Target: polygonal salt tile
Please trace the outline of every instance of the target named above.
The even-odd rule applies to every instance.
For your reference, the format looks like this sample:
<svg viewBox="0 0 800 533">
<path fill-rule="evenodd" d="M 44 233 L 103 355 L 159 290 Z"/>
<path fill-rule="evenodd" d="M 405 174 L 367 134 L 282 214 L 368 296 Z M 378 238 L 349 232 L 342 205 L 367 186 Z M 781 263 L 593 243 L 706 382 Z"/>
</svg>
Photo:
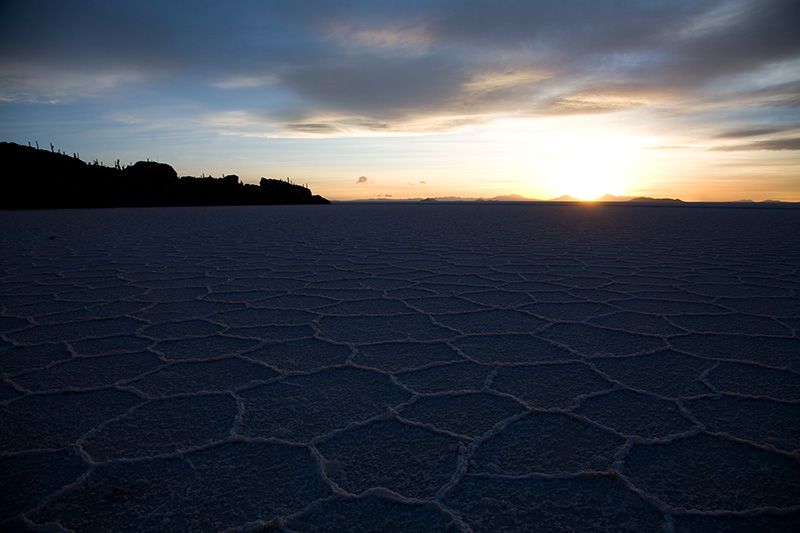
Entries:
<svg viewBox="0 0 800 533">
<path fill-rule="evenodd" d="M 464 287 L 490 287 L 494 285 L 491 281 L 476 275 L 470 274 L 461 275 L 453 274 L 436 274 L 422 278 L 418 281 L 425 284 L 433 284 L 456 285 Z"/>
<path fill-rule="evenodd" d="M 408 287 L 413 283 L 405 279 L 399 279 L 384 277 L 369 277 L 360 280 L 360 286 L 368 289 L 389 290 L 394 290 Z"/>
<path fill-rule="evenodd" d="M 719 334 L 709 335 L 699 334 L 688 335 L 670 338 L 669 342 L 675 349 L 703 357 L 744 362 L 753 362 L 780 368 L 787 367 L 797 371 L 800 370 L 800 360 L 797 356 L 800 351 L 800 339 L 794 338 L 759 337 Z"/>
<path fill-rule="evenodd" d="M 12 402 L 0 411 L 0 449 L 14 451 L 61 448 L 73 444 L 88 431 L 102 422 L 121 415 L 137 404 L 142 403 L 142 399 L 130 392 L 115 390 L 102 390 L 87 392 L 69 392 L 53 394 L 27 396 Z"/>
<path fill-rule="evenodd" d="M 158 288 L 150 289 L 147 293 L 139 295 L 135 298 L 137 301 L 150 302 L 174 302 L 195 300 L 209 293 L 207 287 L 183 287 L 171 288 Z"/>
<path fill-rule="evenodd" d="M 569 324 L 564 323 L 555 325 L 538 334 L 542 337 L 567 346 L 586 356 L 593 357 L 605 355 L 613 355 L 617 356 L 628 355 L 660 348 L 665 346 L 662 340 L 658 338 L 628 332 L 604 329 L 584 324 Z"/>
<path fill-rule="evenodd" d="M 328 306 L 337 302 L 337 300 L 316 296 L 297 294 L 286 294 L 258 301 L 258 307 L 264 308 L 283 309 L 306 310 L 313 310 L 317 308 Z"/>
<path fill-rule="evenodd" d="M 712 297 L 732 297 L 736 298 L 761 297 L 789 297 L 791 292 L 789 289 L 741 283 L 733 284 L 714 283 L 704 284 L 698 283 L 681 286 L 686 290 L 700 295 Z"/>
<path fill-rule="evenodd" d="M 182 531 L 182 525 L 171 521 L 171 515 L 184 504 L 187 490 L 194 481 L 194 472 L 187 462 L 179 458 L 165 458 L 142 461 L 98 464 L 81 483 L 61 493 L 31 514 L 31 518 L 38 523 L 56 522 L 72 531 L 133 531 L 137 530 L 164 531 Z"/>
<path fill-rule="evenodd" d="M 305 325 L 310 323 L 317 318 L 317 315 L 301 310 L 265 309 L 260 309 L 250 308 L 217 314 L 213 317 L 213 321 L 232 327 L 243 327 L 289 325 Z"/>
<path fill-rule="evenodd" d="M 172 364 L 128 384 L 151 397 L 161 397 L 179 394 L 201 392 L 219 392 L 232 391 L 260 381 L 264 381 L 278 377 L 278 373 L 266 367 L 237 358 L 230 358 L 211 361 Z"/>
<path fill-rule="evenodd" d="M 351 350 L 347 346 L 334 344 L 317 339 L 303 339 L 273 344 L 269 344 L 255 351 L 247 353 L 246 357 L 262 361 L 273 367 L 286 371 L 307 371 L 345 363 L 351 354 Z"/>
<path fill-rule="evenodd" d="M 321 477 L 316 461 L 306 448 L 276 443 L 254 443 L 232 442 L 190 453 L 185 456 L 194 468 L 196 477 L 188 491 L 182 504 L 171 509 L 170 520 L 184 531 L 221 531 L 258 520 L 269 522 L 276 518 L 296 513 L 311 502 L 328 496 L 331 490 Z"/>
<path fill-rule="evenodd" d="M 57 342 L 109 336 L 135 332 L 147 324 L 138 320 L 124 317 L 117 318 L 58 324 L 35 326 L 29 329 L 5 334 L 12 340 L 17 342 L 35 344 L 50 342 Z"/>
<path fill-rule="evenodd" d="M 27 327 L 32 326 L 30 322 L 24 318 L 0 316 L 0 332 L 6 333 L 27 328 Z"/>
<path fill-rule="evenodd" d="M 72 359 L 73 355 L 64 344 L 44 344 L 39 346 L 29 347 L 12 347 L 4 351 L 0 352 L 0 372 L 10 374 L 27 369 L 43 367 L 53 362 Z"/>
<path fill-rule="evenodd" d="M 650 292 L 655 288 L 651 285 L 647 284 L 627 283 L 623 283 L 611 282 L 601 288 L 616 292 L 627 294 L 630 296 L 638 296 L 645 293 Z"/>
<path fill-rule="evenodd" d="M 635 274 L 631 275 L 615 275 L 613 278 L 615 282 L 628 284 L 641 285 L 652 287 L 672 287 L 676 283 L 676 279 L 672 277 L 650 275 Z"/>
<path fill-rule="evenodd" d="M 279 277 L 267 275 L 263 277 L 245 278 L 234 279 L 228 283 L 224 284 L 225 287 L 235 287 L 249 291 L 254 290 L 262 290 L 285 291 L 306 287 L 306 283 L 301 280 L 288 277 Z"/>
<path fill-rule="evenodd" d="M 450 347 L 441 343 L 403 342 L 405 343 L 385 343 L 360 346 L 353 360 L 355 364 L 384 371 L 394 372 L 404 369 L 411 369 L 434 363 L 461 361 L 462 357 Z"/>
<path fill-rule="evenodd" d="M 356 498 L 328 500 L 322 502 L 303 514 L 289 518 L 287 525 L 291 531 L 313 531 L 319 533 L 333 533 L 406 531 L 418 533 L 437 533 L 447 531 L 452 519 L 446 515 L 434 504 L 414 504 L 389 498 L 379 493 Z"/>
<path fill-rule="evenodd" d="M 707 398 L 692 400 L 686 403 L 687 409 L 711 432 L 724 432 L 736 437 L 756 443 L 770 445 L 783 450 L 795 453 L 800 452 L 800 405 L 796 404 L 727 396 L 719 398 Z"/>
<path fill-rule="evenodd" d="M 547 292 L 542 292 L 528 293 L 530 298 L 535 302 L 552 304 L 557 303 L 579 303 L 585 301 L 572 295 L 571 292 L 561 291 L 549 291 Z"/>
<path fill-rule="evenodd" d="M 499 422 L 519 414 L 526 410 L 523 405 L 508 398 L 486 393 L 476 393 L 422 397 L 401 412 L 400 416 L 409 420 L 431 425 L 437 428 L 468 437 L 478 437 L 484 434 Z"/>
<path fill-rule="evenodd" d="M 570 295 L 586 300 L 594 302 L 607 303 L 630 298 L 630 296 L 622 293 L 603 289 L 585 288 L 577 288 L 568 290 Z"/>
<path fill-rule="evenodd" d="M 586 323 L 605 328 L 625 331 L 649 335 L 664 336 L 669 336 L 679 334 L 684 334 L 685 330 L 679 328 L 669 323 L 664 317 L 632 312 L 623 311 L 607 315 L 588 319 Z"/>
<path fill-rule="evenodd" d="M 528 314 L 516 311 L 499 309 L 464 313 L 436 315 L 435 319 L 440 324 L 465 334 L 498 333 L 533 333 L 548 323 Z"/>
<path fill-rule="evenodd" d="M 50 323 L 48 324 L 110 318 L 129 317 L 152 304 L 140 302 L 116 301 L 99 305 L 94 304 L 83 309 L 37 318 L 37 322 L 41 324 Z"/>
<path fill-rule="evenodd" d="M 614 303 L 615 306 L 631 311 L 656 315 L 663 315 L 700 314 L 713 314 L 715 313 L 722 314 L 730 312 L 722 307 L 707 303 L 688 301 L 680 301 L 664 299 L 642 298 L 633 298 L 635 299 L 622 300 Z"/>
<path fill-rule="evenodd" d="M 250 338 L 274 342 L 292 340 L 296 340 L 313 337 L 316 332 L 314 328 L 309 325 L 299 325 L 295 326 L 263 326 L 238 328 L 231 328 L 226 332 L 228 336 L 232 336 L 246 338 Z"/>
<path fill-rule="evenodd" d="M 739 312 L 754 315 L 760 315 L 770 317 L 796 317 L 800 316 L 800 301 L 795 297 L 752 297 L 748 298 L 724 298 L 717 300 L 718 304 Z"/>
<path fill-rule="evenodd" d="M 181 273 L 175 272 L 174 277 L 170 277 L 165 279 L 152 279 L 144 281 L 140 281 L 137 285 L 150 288 L 205 288 L 209 285 L 216 285 L 221 283 L 221 279 L 204 276 L 192 277 L 190 273 Z"/>
<path fill-rule="evenodd" d="M 6 381 L 0 381 L 0 403 L 7 401 L 13 398 L 21 396 L 24 394 L 13 387 Z"/>
<path fill-rule="evenodd" d="M 404 303 L 398 300 L 381 299 L 358 300 L 354 300 L 337 303 L 317 310 L 325 316 L 382 316 L 402 314 L 408 314 L 411 310 Z"/>
<path fill-rule="evenodd" d="M 203 317 L 216 316 L 216 314 L 243 308 L 242 306 L 234 304 L 213 302 L 204 300 L 194 300 L 185 302 L 162 302 L 137 312 L 136 316 L 140 317 L 153 323 L 165 321 L 180 321 Z"/>
<path fill-rule="evenodd" d="M 672 507 L 707 511 L 718 510 L 741 511 L 766 507 L 794 507 L 800 499 L 800 485 L 796 484 L 800 476 L 800 465 L 796 460 L 722 438 L 701 434 L 693 437 L 659 445 L 634 446 L 624 463 L 622 473 L 628 477 L 636 487 L 659 499 Z"/>
<path fill-rule="evenodd" d="M 770 318 L 750 315 L 736 314 L 726 315 L 684 315 L 671 317 L 671 321 L 678 326 L 693 333 L 720 333 L 775 336 L 791 336 L 791 330 Z"/>
<path fill-rule="evenodd" d="M 19 375 L 12 378 L 15 383 L 28 390 L 36 392 L 86 389 L 107 386 L 133 378 L 146 372 L 158 368 L 162 363 L 155 354 L 148 352 L 121 354 L 100 357 L 82 358 L 77 358 L 58 364 Z"/>
<path fill-rule="evenodd" d="M 565 287 L 556 283 L 544 281 L 536 281 L 532 280 L 505 284 L 503 288 L 507 290 L 511 290 L 516 292 L 529 293 L 532 299 L 536 302 L 538 293 L 553 291 L 564 291 Z"/>
<path fill-rule="evenodd" d="M 534 477 L 522 479 L 494 478 L 467 474 L 458 485 L 446 494 L 445 505 L 455 510 L 476 533 L 503 531 L 529 531 L 556 532 L 597 531 L 662 532 L 664 523 L 661 514 L 628 489 L 618 479 L 607 475 L 584 475 L 568 478 L 555 479 Z"/>
<path fill-rule="evenodd" d="M 352 368 L 342 368 L 309 375 L 294 376 L 281 381 L 256 387 L 240 393 L 245 401 L 245 413 L 240 433 L 249 437 L 276 437 L 293 442 L 306 442 L 353 423 L 367 420 L 385 413 L 391 408 L 407 400 L 410 394 L 391 382 L 389 377 L 380 373 Z"/>
<path fill-rule="evenodd" d="M 689 420 L 682 415 L 678 406 L 674 402 L 660 399 L 647 395 L 626 390 L 615 390 L 608 394 L 592 397 L 585 400 L 575 412 L 579 414 L 628 436 L 647 438 L 660 438 L 689 431 L 695 427 Z"/>
<path fill-rule="evenodd" d="M 528 335 L 515 334 L 507 335 L 482 335 L 464 337 L 454 342 L 457 347 L 469 357 L 479 362 L 488 364 L 499 363 L 527 363 L 547 361 L 559 361 L 574 360 L 579 358 L 567 350 L 554 345 L 542 339 Z"/>
<path fill-rule="evenodd" d="M 228 437 L 237 413 L 236 401 L 228 395 L 207 395 L 152 400 L 94 432 L 85 439 L 84 450 L 96 460 L 101 462 L 112 459 L 145 457 L 168 453 L 203 445 Z"/>
<path fill-rule="evenodd" d="M 79 302 L 68 302 L 55 300 L 55 296 L 49 296 L 44 301 L 40 301 L 33 303 L 27 303 L 31 301 L 31 296 L 22 297 L 19 304 L 14 304 L 6 295 L 4 298 L 7 315 L 17 317 L 26 317 L 37 318 L 37 322 L 42 323 L 38 318 L 65 312 L 82 310 L 84 306 Z M 45 287 L 44 289 L 48 291 L 53 290 Z"/>
<path fill-rule="evenodd" d="M 434 293 L 430 291 L 416 288 L 399 288 L 385 291 L 387 297 L 398 299 L 402 299 L 408 303 L 412 300 L 430 297 L 436 297 Z"/>
<path fill-rule="evenodd" d="M 637 299 L 647 299 L 651 300 L 690 303 L 695 302 L 708 303 L 715 299 L 691 293 L 681 290 L 677 290 L 673 287 L 663 287 L 661 288 L 653 288 L 650 290 L 637 291 L 636 296 Z M 722 308 L 718 308 L 715 312 L 725 313 L 726 311 Z M 713 308 L 708 308 L 708 310 L 713 312 Z M 697 312 L 707 312 L 705 311 L 694 311 Z"/>
<path fill-rule="evenodd" d="M 361 300 L 373 298 L 383 298 L 383 291 L 379 290 L 358 288 L 354 289 L 346 289 L 324 288 L 316 287 L 298 290 L 297 293 L 302 294 L 317 296 L 331 300 L 337 301 L 352 300 Z"/>
<path fill-rule="evenodd" d="M 350 493 L 359 494 L 369 489 L 382 487 L 408 498 L 431 499 L 441 487 L 445 485 L 455 473 L 461 441 L 417 427 L 405 425 L 393 420 L 389 420 L 354 428 L 339 434 L 317 446 L 324 459 L 325 474 L 341 488 Z"/>
<path fill-rule="evenodd" d="M 420 393 L 429 393 L 467 391 L 476 391 L 483 388 L 492 369 L 491 367 L 468 362 L 438 366 L 417 371 L 399 374 L 397 376 L 398 381 Z"/>
<path fill-rule="evenodd" d="M 237 355 L 254 349 L 261 345 L 258 341 L 246 340 L 216 335 L 211 337 L 195 338 L 161 342 L 155 346 L 154 350 L 164 355 L 167 360 L 202 360 L 215 359 L 233 355 Z"/>
<path fill-rule="evenodd" d="M 532 407 L 543 409 L 559 408 L 566 409 L 573 405 L 578 396 L 609 389 L 612 385 L 593 372 L 589 367 L 582 363 L 509 367 L 500 367 L 491 387 L 502 392 L 511 394 Z"/>
<path fill-rule="evenodd" d="M 448 297 L 457 296 L 467 292 L 472 292 L 479 287 L 473 286 L 469 286 L 458 284 L 434 283 L 424 282 L 420 282 L 413 287 L 428 291 L 440 297 Z"/>
<path fill-rule="evenodd" d="M 482 310 L 483 306 L 455 296 L 427 296 L 422 298 L 413 298 L 407 300 L 407 304 L 411 307 L 427 314 L 460 313 L 470 311 Z"/>
<path fill-rule="evenodd" d="M 625 443 L 624 439 L 600 428 L 577 420 L 567 415 L 540 413 L 529 415 L 508 425 L 503 431 L 480 444 L 470 462 L 469 471 L 473 473 L 482 473 L 520 476 L 535 473 L 547 474 L 578 473 L 585 471 L 607 471 L 614 462 L 614 456 Z"/>
<path fill-rule="evenodd" d="M 780 515 L 761 513 L 753 515 L 724 515 L 710 516 L 678 515 L 674 516 L 674 527 L 675 533 L 700 533 L 712 531 L 731 533 L 751 533 L 756 531 L 785 532 L 800 531 L 800 512 L 795 512 Z"/>
<path fill-rule="evenodd" d="M 322 335 L 336 342 L 366 343 L 415 340 L 421 341 L 453 338 L 456 332 L 435 325 L 427 315 L 413 314 L 384 317 L 324 317 L 318 322 Z"/>
<path fill-rule="evenodd" d="M 56 492 L 65 486 L 75 482 L 89 467 L 83 460 L 81 456 L 70 448 L 53 452 L 36 452 L 25 454 L 0 456 L 0 492 L 3 496 L 0 500 L 0 523 L 4 520 L 34 508 L 46 497 Z"/>
<path fill-rule="evenodd" d="M 583 276 L 568 276 L 558 281 L 559 284 L 569 288 L 599 288 L 607 284 L 611 281 L 611 277 Z"/>
<path fill-rule="evenodd" d="M 55 293 L 61 301 L 91 302 L 109 302 L 141 295 L 145 293 L 147 289 L 142 287 L 121 285 L 121 286 L 98 288 L 88 288 L 76 290 L 60 291 Z"/>
<path fill-rule="evenodd" d="M 197 336 L 205 336 L 212 335 L 224 329 L 224 327 L 205 320 L 195 319 L 179 322 L 172 322 L 162 323 L 146 327 L 142 331 L 142 335 L 160 340 L 175 339 Z"/>
<path fill-rule="evenodd" d="M 284 291 L 262 290 L 248 290 L 243 287 L 238 287 L 223 288 L 215 287 L 207 295 L 203 297 L 203 301 L 225 304 L 249 304 L 254 305 L 266 300 L 285 294 Z"/>
<path fill-rule="evenodd" d="M 576 302 L 572 303 L 535 303 L 523 306 L 521 309 L 550 321 L 569 321 L 580 322 L 592 317 L 613 313 L 616 309 L 606 304 L 589 302 Z"/>
<path fill-rule="evenodd" d="M 119 353 L 130 353 L 142 351 L 154 344 L 153 340 L 135 335 L 121 335 L 117 336 L 77 341 L 73 341 L 69 343 L 78 356 L 86 356 L 109 355 Z"/>
<path fill-rule="evenodd" d="M 713 361 L 704 360 L 670 351 L 665 351 L 652 354 L 621 358 L 603 358 L 593 359 L 592 363 L 597 369 L 606 374 L 612 379 L 620 382 L 629 387 L 653 393 L 668 398 L 675 399 L 707 394 L 711 392 L 699 379 L 703 372 L 714 365 Z"/>
<path fill-rule="evenodd" d="M 513 308 L 526 303 L 531 303 L 531 298 L 525 293 L 501 290 L 489 290 L 491 291 L 474 292 L 461 295 L 465 299 L 477 303 L 483 306 L 487 306 L 501 308 Z"/>
<path fill-rule="evenodd" d="M 770 369 L 759 365 L 731 362 L 723 362 L 709 372 L 707 380 L 720 391 L 739 394 L 772 398 L 787 401 L 800 401 L 800 375 L 783 370 Z"/>
</svg>

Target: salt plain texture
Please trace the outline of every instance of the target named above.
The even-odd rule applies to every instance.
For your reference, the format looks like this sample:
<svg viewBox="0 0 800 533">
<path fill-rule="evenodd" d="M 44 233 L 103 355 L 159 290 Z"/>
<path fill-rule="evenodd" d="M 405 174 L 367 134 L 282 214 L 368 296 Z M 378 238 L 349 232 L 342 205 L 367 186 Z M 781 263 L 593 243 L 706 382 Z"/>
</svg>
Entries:
<svg viewBox="0 0 800 533">
<path fill-rule="evenodd" d="M 2 212 L 0 383 L 0 518 L 10 530 L 139 531 L 217 531 L 227 529 L 305 531 L 798 531 L 800 520 L 800 210 L 560 205 L 430 205 L 418 204 Z"/>
</svg>

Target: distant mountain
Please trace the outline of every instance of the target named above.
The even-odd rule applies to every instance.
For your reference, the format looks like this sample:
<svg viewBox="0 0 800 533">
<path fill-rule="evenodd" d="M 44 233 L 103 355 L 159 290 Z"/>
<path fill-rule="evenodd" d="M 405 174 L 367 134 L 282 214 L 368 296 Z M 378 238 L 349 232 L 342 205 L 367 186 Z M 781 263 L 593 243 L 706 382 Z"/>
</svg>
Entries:
<svg viewBox="0 0 800 533">
<path fill-rule="evenodd" d="M 630 202 L 653 203 L 651 202 L 664 203 L 683 203 L 683 201 L 679 199 L 661 198 L 640 197 L 636 197 L 628 201 Z"/>
<path fill-rule="evenodd" d="M 308 188 L 291 182 L 262 178 L 259 185 L 239 183 L 239 176 L 229 175 L 221 178 L 184 176 L 179 178 L 175 170 L 168 164 L 141 161 L 123 168 L 118 161 L 113 169 L 96 162 L 88 164 L 78 158 L 77 153 L 72 156 L 54 151 L 52 145 L 50 151 L 3 142 L 0 146 L 0 159 L 6 169 L 0 181 L 0 208 L 24 209 L 90 207 L 228 205 L 317 204 L 329 204 L 327 199 L 312 194 Z"/>
<path fill-rule="evenodd" d="M 561 195 L 563 196 L 549 200 L 549 201 L 570 202 L 578 202 L 582 200 L 575 198 L 568 195 Z"/>
<path fill-rule="evenodd" d="M 636 197 L 628 196 L 617 196 L 610 194 L 605 194 L 600 197 L 595 199 L 595 201 L 606 202 L 624 202 L 629 201 L 634 199 Z"/>
<path fill-rule="evenodd" d="M 507 202 L 511 201 L 515 202 L 522 201 L 541 201 L 541 200 L 529 198 L 516 194 L 506 195 L 496 196 L 490 199 L 490 201 Z"/>
</svg>

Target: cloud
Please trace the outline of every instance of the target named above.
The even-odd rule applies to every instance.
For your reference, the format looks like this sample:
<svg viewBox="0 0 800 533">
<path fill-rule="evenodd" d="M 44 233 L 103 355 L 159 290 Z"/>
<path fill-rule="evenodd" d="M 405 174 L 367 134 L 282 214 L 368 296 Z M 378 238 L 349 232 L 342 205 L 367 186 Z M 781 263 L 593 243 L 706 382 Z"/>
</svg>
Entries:
<svg viewBox="0 0 800 533">
<path fill-rule="evenodd" d="M 729 130 L 715 136 L 720 139 L 730 139 L 754 137 L 785 132 L 788 128 L 748 128 L 744 129 Z"/>
<path fill-rule="evenodd" d="M 357 181 L 354 183 L 359 184 L 371 183 L 371 180 L 366 176 L 361 176 L 356 180 Z"/>
<path fill-rule="evenodd" d="M 785 0 L 647 0 L 624 2 L 613 0 L 506 0 L 501 7 L 489 0 L 442 0 L 426 2 L 316 1 L 283 3 L 241 2 L 229 4 L 147 0 L 87 0 L 78 4 L 50 0 L 0 3 L 0 101 L 99 101 L 132 91 L 170 95 L 190 101 L 206 114 L 237 112 L 251 121 L 225 131 L 245 135 L 278 134 L 288 136 L 448 131 L 507 117 L 614 113 L 640 107 L 680 109 L 682 113 L 711 106 L 734 109 L 742 105 L 797 106 L 797 63 L 800 58 L 799 3 Z"/>
<path fill-rule="evenodd" d="M 800 150 L 800 138 L 791 138 L 789 139 L 781 139 L 758 141 L 745 144 L 741 144 L 728 146 L 722 146 L 711 148 L 712 151 L 758 151 L 762 150 L 767 151 L 793 151 Z"/>
</svg>

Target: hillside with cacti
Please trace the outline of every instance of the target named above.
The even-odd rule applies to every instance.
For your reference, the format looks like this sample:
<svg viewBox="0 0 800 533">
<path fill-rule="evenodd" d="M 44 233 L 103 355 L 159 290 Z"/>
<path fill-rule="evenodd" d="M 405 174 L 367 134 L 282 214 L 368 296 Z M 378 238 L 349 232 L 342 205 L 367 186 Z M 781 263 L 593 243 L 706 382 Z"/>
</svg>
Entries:
<svg viewBox="0 0 800 533">
<path fill-rule="evenodd" d="M 259 185 L 242 183 L 237 175 L 229 175 L 219 178 L 186 176 L 178 177 L 177 173 L 169 164 L 147 161 L 141 161 L 123 167 L 117 159 L 113 167 L 108 167 L 97 161 L 90 163 L 83 162 L 77 153 L 70 155 L 58 151 L 51 145 L 50 150 L 4 142 L 0 146 L 0 159 L 6 169 L 0 179 L 0 209 L 22 209 L 100 207 L 188 206 L 235 205 L 330 204 L 328 200 L 313 193 L 306 187 L 288 181 L 261 178 Z"/>
</svg>

